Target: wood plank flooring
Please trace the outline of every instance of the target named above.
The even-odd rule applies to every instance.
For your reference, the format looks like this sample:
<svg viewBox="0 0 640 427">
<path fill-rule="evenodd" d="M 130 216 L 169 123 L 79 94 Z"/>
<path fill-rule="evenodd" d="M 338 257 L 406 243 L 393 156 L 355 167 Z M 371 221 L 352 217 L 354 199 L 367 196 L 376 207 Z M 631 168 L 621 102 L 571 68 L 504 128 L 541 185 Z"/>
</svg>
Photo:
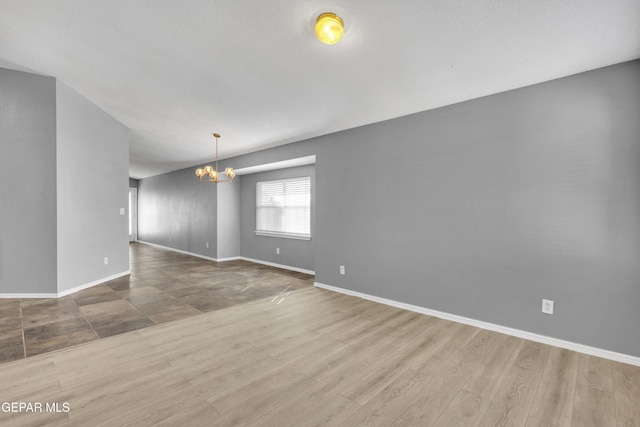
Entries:
<svg viewBox="0 0 640 427">
<path fill-rule="evenodd" d="M 640 368 L 635 367 L 382 305 L 316 288 L 304 288 L 271 298 L 248 302 L 0 365 L 0 402 L 69 403 L 69 412 L 0 412 L 0 425 L 129 426 L 165 425 L 224 426 L 360 426 L 414 425 L 427 426 L 640 426 Z"/>
</svg>

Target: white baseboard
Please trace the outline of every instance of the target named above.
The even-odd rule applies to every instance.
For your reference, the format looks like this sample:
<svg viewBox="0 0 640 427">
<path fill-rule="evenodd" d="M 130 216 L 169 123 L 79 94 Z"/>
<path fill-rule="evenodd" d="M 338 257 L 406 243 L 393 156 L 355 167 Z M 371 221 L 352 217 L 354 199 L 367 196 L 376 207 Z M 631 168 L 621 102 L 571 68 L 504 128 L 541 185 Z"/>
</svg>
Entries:
<svg viewBox="0 0 640 427">
<path fill-rule="evenodd" d="M 315 275 L 314 271 L 286 265 L 240 256 L 221 258 L 214 258 L 199 254 L 181 250 L 156 244 L 144 241 L 138 240 L 137 243 L 145 244 L 163 249 L 188 255 L 217 262 L 221 262 L 239 260 L 243 260 L 251 262 L 275 267 L 289 270 L 303 273 L 311 275 Z"/>
<path fill-rule="evenodd" d="M 139 243 L 159 248 L 175 252 L 200 258 L 205 259 L 212 261 L 217 262 L 231 261 L 240 259 L 240 257 L 236 257 L 218 258 L 210 257 L 200 254 L 190 252 L 181 250 L 174 248 L 156 244 L 140 240 L 135 241 Z"/>
<path fill-rule="evenodd" d="M 0 299 L 18 298 L 23 299 L 30 299 L 53 298 L 60 298 L 74 293 L 118 278 L 130 274 L 129 270 L 122 272 L 85 284 L 57 293 L 0 293 Z"/>
<path fill-rule="evenodd" d="M 640 366 L 640 357 L 633 356 L 580 344 L 538 334 L 490 323 L 430 309 L 396 301 L 350 290 L 316 282 L 315 281 L 314 286 L 328 290 L 372 301 L 402 309 L 472 326 L 545 344 L 586 354 L 632 365 L 636 366 Z"/>
<path fill-rule="evenodd" d="M 0 293 L 0 299 L 30 299 L 28 298 L 37 299 L 54 298 L 58 298 L 58 293 Z"/>
<path fill-rule="evenodd" d="M 241 257 L 237 256 L 233 257 L 219 258 L 216 258 L 217 262 L 221 262 L 232 261 L 241 259 Z"/>
<path fill-rule="evenodd" d="M 97 285 L 119 278 L 130 274 L 130 270 L 126 270 L 126 271 L 97 280 L 89 283 L 72 288 L 61 292 L 58 292 L 57 296 L 58 298 L 66 296 L 74 293 Z"/>
<path fill-rule="evenodd" d="M 240 256 L 239 259 L 251 262 L 270 266 L 283 269 L 299 272 L 311 275 L 315 275 L 315 271 L 299 268 L 297 267 L 280 264 L 270 262 L 251 258 Z"/>
</svg>

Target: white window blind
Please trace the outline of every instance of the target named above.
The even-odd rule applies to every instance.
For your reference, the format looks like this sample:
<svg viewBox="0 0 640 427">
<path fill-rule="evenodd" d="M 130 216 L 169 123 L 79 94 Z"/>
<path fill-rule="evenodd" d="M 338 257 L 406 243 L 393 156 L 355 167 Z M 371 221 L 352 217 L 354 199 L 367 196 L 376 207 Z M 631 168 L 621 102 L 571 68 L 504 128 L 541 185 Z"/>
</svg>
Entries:
<svg viewBox="0 0 640 427">
<path fill-rule="evenodd" d="M 293 238 L 310 239 L 310 208 L 311 195 L 310 176 L 296 178 L 257 182 L 256 195 L 256 234 L 269 235 L 274 235 Z"/>
</svg>

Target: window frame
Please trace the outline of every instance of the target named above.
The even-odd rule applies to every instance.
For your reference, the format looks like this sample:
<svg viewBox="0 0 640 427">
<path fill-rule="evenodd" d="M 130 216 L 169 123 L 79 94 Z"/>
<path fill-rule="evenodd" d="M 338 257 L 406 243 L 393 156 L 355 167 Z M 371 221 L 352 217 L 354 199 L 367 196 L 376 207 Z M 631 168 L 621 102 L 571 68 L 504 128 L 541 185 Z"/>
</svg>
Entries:
<svg viewBox="0 0 640 427">
<path fill-rule="evenodd" d="M 312 236 L 311 233 L 312 195 L 312 190 L 311 175 L 304 175 L 304 176 L 256 181 L 256 196 L 255 200 L 256 204 L 255 209 L 256 217 L 254 235 L 303 240 L 311 240 Z M 308 181 L 308 186 L 309 190 L 308 197 L 308 205 L 309 217 L 308 221 L 309 227 L 309 234 L 282 231 L 268 230 L 262 230 L 258 229 L 259 215 L 259 209 L 266 206 L 260 204 L 260 197 L 262 193 L 260 190 L 260 185 L 264 183 L 281 183 L 302 181 L 304 180 Z M 288 205 L 284 205 L 280 208 L 286 209 Z"/>
</svg>

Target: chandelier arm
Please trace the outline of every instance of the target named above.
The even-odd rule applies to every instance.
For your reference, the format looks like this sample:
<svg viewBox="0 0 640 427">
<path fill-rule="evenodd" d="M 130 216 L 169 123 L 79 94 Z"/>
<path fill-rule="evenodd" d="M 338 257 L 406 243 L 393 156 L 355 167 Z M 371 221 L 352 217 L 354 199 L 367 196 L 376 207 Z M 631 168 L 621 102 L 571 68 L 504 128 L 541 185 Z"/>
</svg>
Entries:
<svg viewBox="0 0 640 427">
<path fill-rule="evenodd" d="M 210 178 L 209 180 L 212 182 L 217 183 L 228 183 L 232 182 L 233 179 L 218 179 L 216 178 L 215 180 Z"/>
</svg>

